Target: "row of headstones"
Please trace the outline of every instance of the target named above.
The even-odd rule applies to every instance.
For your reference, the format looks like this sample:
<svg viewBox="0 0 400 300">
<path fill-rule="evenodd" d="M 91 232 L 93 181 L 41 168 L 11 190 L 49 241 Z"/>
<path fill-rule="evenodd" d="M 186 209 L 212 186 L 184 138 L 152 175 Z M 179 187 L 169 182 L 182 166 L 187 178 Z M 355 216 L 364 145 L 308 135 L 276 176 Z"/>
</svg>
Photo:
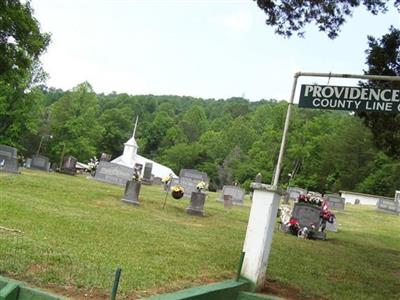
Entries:
<svg viewBox="0 0 400 300">
<path fill-rule="evenodd" d="M 345 206 L 345 198 L 342 197 L 338 194 L 328 194 L 324 195 L 328 203 L 329 208 L 335 210 L 344 210 Z M 307 190 L 297 187 L 289 187 L 286 192 L 285 199 L 287 201 L 291 200 L 296 201 L 301 194 L 305 194 L 310 193 L 314 195 L 315 196 L 321 197 L 322 196 L 320 193 L 312 192 L 308 192 Z"/>
<path fill-rule="evenodd" d="M 18 164 L 17 149 L 6 145 L 0 145 L 0 171 L 12 173 L 18 173 L 19 166 Z M 27 158 L 25 163 L 25 167 L 30 168 L 46 171 L 49 171 L 51 167 L 51 164 L 48 157 L 41 155 L 33 155 L 32 158 Z M 69 156 L 64 158 L 63 164 L 61 168 L 60 167 L 60 172 L 71 174 L 76 174 L 76 167 L 77 159 L 71 156 Z"/>
<path fill-rule="evenodd" d="M 122 199 L 121 200 L 126 203 L 136 205 L 140 205 L 139 197 L 141 185 L 141 182 L 132 179 L 127 181 Z M 204 206 L 207 194 L 205 193 L 196 191 L 191 193 L 190 203 L 186 210 L 187 213 L 193 215 L 204 216 L 205 214 L 204 210 Z"/>
<path fill-rule="evenodd" d="M 17 149 L 13 147 L 5 145 L 0 145 L 0 171 L 12 173 L 18 173 L 19 166 L 17 153 Z M 48 158 L 44 156 L 40 155 L 35 155 L 31 158 L 27 158 L 25 166 L 30 168 L 41 169 L 39 170 L 49 171 L 51 165 Z"/>
</svg>

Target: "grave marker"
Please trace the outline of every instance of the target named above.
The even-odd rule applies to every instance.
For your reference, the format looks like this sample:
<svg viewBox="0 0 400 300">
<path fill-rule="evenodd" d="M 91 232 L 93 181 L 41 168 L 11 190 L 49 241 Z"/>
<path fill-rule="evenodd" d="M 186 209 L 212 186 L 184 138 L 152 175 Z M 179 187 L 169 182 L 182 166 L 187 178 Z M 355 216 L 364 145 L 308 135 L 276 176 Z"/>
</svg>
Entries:
<svg viewBox="0 0 400 300">
<path fill-rule="evenodd" d="M 233 205 L 243 205 L 244 203 L 245 190 L 236 186 L 223 186 L 222 194 L 221 195 L 219 200 L 222 201 L 224 201 L 224 197 L 225 195 L 229 195 L 232 196 L 232 201 Z"/>
<path fill-rule="evenodd" d="M 193 192 L 197 192 L 197 188 L 196 187 L 199 182 L 204 181 L 208 186 L 209 182 L 209 179 L 206 173 L 202 172 L 192 169 L 182 169 L 180 172 L 179 179 L 179 183 L 184 189 L 184 196 L 190 198 L 192 193 Z"/>
<path fill-rule="evenodd" d="M 289 200 L 296 201 L 297 201 L 298 197 L 302 194 L 307 194 L 307 190 L 297 187 L 290 187 L 286 189 L 285 201 L 287 204 Z"/>
<path fill-rule="evenodd" d="M 329 208 L 333 209 L 334 210 L 344 210 L 345 206 L 345 198 L 342 197 L 338 194 L 327 194 L 325 196 L 328 203 Z"/>
<path fill-rule="evenodd" d="M 0 145 L 0 171 L 12 173 L 17 173 L 18 171 L 18 167 L 17 150 L 16 148 L 4 145 Z"/>
<path fill-rule="evenodd" d="M 45 171 L 49 171 L 50 167 L 49 158 L 42 155 L 34 155 L 32 158 L 31 164 L 31 168 Z"/>
<path fill-rule="evenodd" d="M 207 194 L 206 194 L 202 192 L 192 192 L 191 194 L 190 205 L 186 210 L 188 214 L 203 216 L 205 215 L 204 211 L 204 207 L 205 201 Z"/>
<path fill-rule="evenodd" d="M 145 165 L 144 169 L 143 176 L 142 180 L 143 184 L 151 185 L 153 183 L 152 176 L 152 172 L 153 164 L 149 162 L 146 162 Z"/>
<path fill-rule="evenodd" d="M 113 163 L 104 161 L 100 161 L 97 167 L 94 179 L 104 182 L 113 184 L 122 185 L 126 185 L 127 181 L 132 179 L 134 173 L 134 169 L 128 167 Z"/>
<path fill-rule="evenodd" d="M 60 169 L 60 172 L 65 174 L 74 175 L 76 174 L 76 168 L 77 160 L 75 157 L 71 156 L 66 156 L 68 157 L 65 157 L 62 165 Z"/>
<path fill-rule="evenodd" d="M 377 205 L 377 210 L 380 211 L 387 213 L 400 215 L 400 205 L 399 201 L 400 197 L 400 192 L 398 191 L 396 191 L 395 198 L 391 198 L 383 197 L 378 200 Z"/>
</svg>

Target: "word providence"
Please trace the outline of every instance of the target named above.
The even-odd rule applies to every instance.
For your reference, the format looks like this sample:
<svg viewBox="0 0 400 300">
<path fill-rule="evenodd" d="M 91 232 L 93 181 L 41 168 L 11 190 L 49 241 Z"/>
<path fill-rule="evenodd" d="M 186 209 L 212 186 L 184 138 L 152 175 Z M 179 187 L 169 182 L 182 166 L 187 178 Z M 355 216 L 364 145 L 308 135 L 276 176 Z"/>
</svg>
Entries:
<svg viewBox="0 0 400 300">
<path fill-rule="evenodd" d="M 335 86 L 302 85 L 299 107 L 303 107 L 348 110 L 376 111 L 395 112 L 400 112 L 400 90 L 389 89 L 353 87 Z"/>
</svg>

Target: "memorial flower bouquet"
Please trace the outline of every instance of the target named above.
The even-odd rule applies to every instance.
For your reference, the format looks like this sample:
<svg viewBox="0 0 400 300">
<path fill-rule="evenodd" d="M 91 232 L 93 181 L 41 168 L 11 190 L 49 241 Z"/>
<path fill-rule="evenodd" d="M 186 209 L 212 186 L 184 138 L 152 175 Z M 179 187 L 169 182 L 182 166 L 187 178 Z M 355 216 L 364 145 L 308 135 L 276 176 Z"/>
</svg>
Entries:
<svg viewBox="0 0 400 300">
<path fill-rule="evenodd" d="M 183 197 L 184 193 L 184 189 L 183 187 L 179 185 L 176 185 L 171 188 L 171 194 L 174 199 L 179 199 Z"/>
<path fill-rule="evenodd" d="M 198 192 L 203 192 L 207 190 L 208 189 L 208 185 L 203 181 L 202 181 L 198 183 L 196 187 L 196 188 Z"/>
</svg>

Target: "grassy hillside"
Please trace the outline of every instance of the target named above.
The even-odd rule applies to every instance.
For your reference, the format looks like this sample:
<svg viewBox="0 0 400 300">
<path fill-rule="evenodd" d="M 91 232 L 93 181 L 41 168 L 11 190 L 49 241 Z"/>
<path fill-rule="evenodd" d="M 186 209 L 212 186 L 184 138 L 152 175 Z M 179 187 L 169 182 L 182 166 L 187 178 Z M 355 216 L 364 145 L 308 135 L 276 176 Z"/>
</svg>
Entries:
<svg viewBox="0 0 400 300">
<path fill-rule="evenodd" d="M 189 200 L 174 200 L 169 196 L 166 208 L 162 209 L 165 194 L 160 186 L 141 186 L 141 207 L 134 207 L 120 202 L 123 191 L 122 187 L 101 183 L 79 176 L 75 177 L 38 171 L 24 170 L 21 175 L 0 174 L 0 226 L 21 230 L 23 233 L 0 230 L 0 274 L 12 277 L 74 297 L 89 296 L 106 299 L 112 284 L 114 271 L 118 266 L 123 269 L 120 290 L 122 296 L 134 298 L 233 277 L 236 269 L 246 230 L 249 208 L 239 206 L 226 211 L 221 203 L 216 202 L 217 194 L 210 192 L 206 205 L 207 217 L 202 218 L 186 215 L 185 210 Z M 329 240 L 324 242 L 299 239 L 279 232 L 275 232 L 267 277 L 276 285 L 297 291 L 299 298 L 312 297 L 332 299 L 400 299 L 400 217 L 376 212 L 372 207 L 348 206 L 345 212 L 337 214 L 340 231 L 336 233 L 328 233 Z"/>
</svg>

